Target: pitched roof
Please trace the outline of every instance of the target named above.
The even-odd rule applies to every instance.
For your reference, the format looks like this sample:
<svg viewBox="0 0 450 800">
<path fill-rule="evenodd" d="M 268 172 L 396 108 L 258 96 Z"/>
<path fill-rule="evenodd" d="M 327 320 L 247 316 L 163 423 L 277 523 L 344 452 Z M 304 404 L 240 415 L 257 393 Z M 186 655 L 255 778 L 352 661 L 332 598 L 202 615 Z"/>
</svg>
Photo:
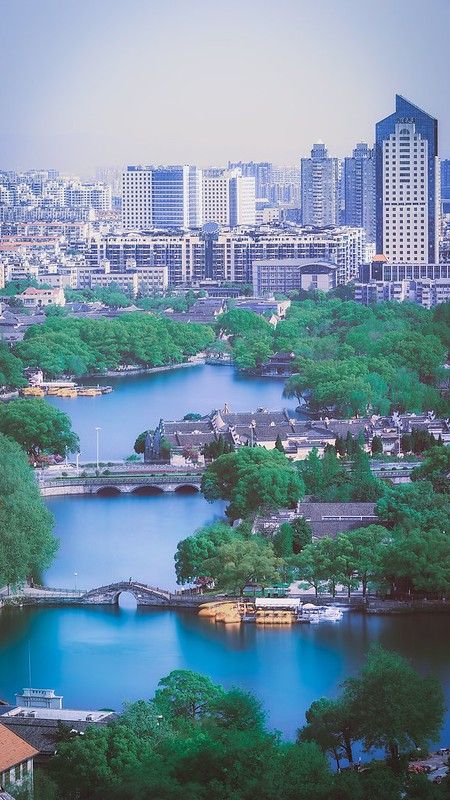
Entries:
<svg viewBox="0 0 450 800">
<path fill-rule="evenodd" d="M 2 724 L 12 732 L 13 731 L 33 748 L 36 748 L 36 755 L 39 754 L 41 758 L 54 755 L 58 738 L 61 731 L 61 726 L 65 726 L 70 730 L 74 730 L 80 733 L 85 731 L 93 725 L 104 725 L 116 719 L 116 714 L 112 713 L 104 716 L 105 718 L 97 721 L 79 720 L 59 720 L 55 718 L 50 719 L 38 718 L 31 718 L 19 716 L 5 717 L 3 719 Z"/>
<path fill-rule="evenodd" d="M 13 732 L 0 723 L 0 773 L 5 771 L 37 755 L 38 751 Z"/>
</svg>

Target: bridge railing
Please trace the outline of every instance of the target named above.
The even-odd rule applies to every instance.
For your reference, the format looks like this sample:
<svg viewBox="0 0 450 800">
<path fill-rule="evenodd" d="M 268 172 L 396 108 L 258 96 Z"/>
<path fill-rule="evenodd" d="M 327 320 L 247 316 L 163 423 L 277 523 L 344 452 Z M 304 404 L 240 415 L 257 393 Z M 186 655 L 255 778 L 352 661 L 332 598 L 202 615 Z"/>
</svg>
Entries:
<svg viewBox="0 0 450 800">
<path fill-rule="evenodd" d="M 70 476 L 52 477 L 51 479 L 39 478 L 39 484 L 43 486 L 54 487 L 65 485 L 96 485 L 103 486 L 107 485 L 114 486 L 118 484 L 155 485 L 177 483 L 181 484 L 188 483 L 199 483 L 202 475 L 198 472 L 196 473 L 150 474 L 144 475 L 120 474 L 116 473 L 112 475 L 88 476 Z"/>
</svg>

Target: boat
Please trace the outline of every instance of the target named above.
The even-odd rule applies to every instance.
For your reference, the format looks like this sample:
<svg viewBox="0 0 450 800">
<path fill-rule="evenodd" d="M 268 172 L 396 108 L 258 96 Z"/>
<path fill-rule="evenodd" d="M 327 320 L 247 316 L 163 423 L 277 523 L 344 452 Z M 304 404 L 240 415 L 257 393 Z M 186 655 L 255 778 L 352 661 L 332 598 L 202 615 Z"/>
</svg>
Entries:
<svg viewBox="0 0 450 800">
<path fill-rule="evenodd" d="M 28 386 L 20 389 L 20 394 L 25 397 L 45 397 L 45 392 L 41 387 L 35 386 Z"/>
</svg>

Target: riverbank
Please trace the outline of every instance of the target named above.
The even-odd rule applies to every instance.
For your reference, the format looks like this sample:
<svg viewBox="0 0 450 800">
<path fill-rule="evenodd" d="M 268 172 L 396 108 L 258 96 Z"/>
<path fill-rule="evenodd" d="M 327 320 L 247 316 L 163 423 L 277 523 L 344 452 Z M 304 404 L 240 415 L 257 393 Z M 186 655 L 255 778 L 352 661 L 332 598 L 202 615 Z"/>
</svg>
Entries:
<svg viewBox="0 0 450 800">
<path fill-rule="evenodd" d="M 81 381 L 97 378 L 124 377 L 142 375 L 148 375 L 201 365 L 205 365 L 205 358 L 202 356 L 195 356 L 190 361 L 152 367 L 140 367 L 136 366 L 119 370 L 109 370 L 102 372 L 93 372 L 87 373 L 80 378 Z"/>
</svg>

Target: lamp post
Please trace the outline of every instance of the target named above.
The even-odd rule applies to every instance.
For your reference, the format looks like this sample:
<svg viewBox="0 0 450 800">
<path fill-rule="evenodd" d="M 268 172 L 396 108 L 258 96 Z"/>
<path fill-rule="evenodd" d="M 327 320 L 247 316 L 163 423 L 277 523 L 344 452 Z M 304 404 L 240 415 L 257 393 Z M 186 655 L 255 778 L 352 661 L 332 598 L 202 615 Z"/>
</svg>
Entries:
<svg viewBox="0 0 450 800">
<path fill-rule="evenodd" d="M 76 454 L 76 468 L 77 478 L 79 475 L 79 458 L 81 454 L 82 453 L 78 452 Z"/>
<path fill-rule="evenodd" d="M 99 468 L 99 433 L 102 427 L 96 426 L 95 431 L 96 429 L 96 463 L 97 471 Z"/>
<path fill-rule="evenodd" d="M 77 591 L 77 580 L 78 574 L 75 570 L 74 574 L 75 582 L 75 591 Z"/>
</svg>

